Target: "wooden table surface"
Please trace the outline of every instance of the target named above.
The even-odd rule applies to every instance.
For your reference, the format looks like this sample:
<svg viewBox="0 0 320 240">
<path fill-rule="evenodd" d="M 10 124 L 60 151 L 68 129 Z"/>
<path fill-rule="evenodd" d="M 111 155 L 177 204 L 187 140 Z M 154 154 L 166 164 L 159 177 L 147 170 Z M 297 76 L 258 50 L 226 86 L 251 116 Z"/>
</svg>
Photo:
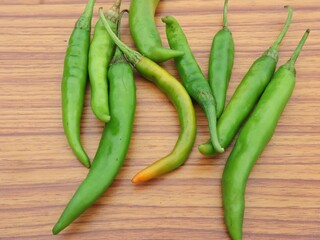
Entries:
<svg viewBox="0 0 320 240">
<path fill-rule="evenodd" d="M 64 57 L 68 39 L 75 21 L 84 8 L 85 0 L 1 0 L 0 9 L 0 239 L 71 239 L 186 240 L 229 239 L 223 219 L 221 196 L 221 177 L 226 160 L 232 147 L 218 157 L 204 157 L 197 150 L 197 145 L 208 138 L 207 123 L 199 107 L 195 105 L 198 122 L 198 133 L 195 146 L 187 162 L 179 169 L 158 179 L 139 185 L 131 184 L 130 179 L 139 170 L 171 151 L 179 132 L 179 126 L 176 111 L 166 97 L 152 84 L 136 75 L 137 93 L 137 108 L 131 145 L 125 163 L 113 184 L 98 201 L 69 227 L 58 236 L 52 236 L 51 229 L 76 189 L 88 172 L 76 159 L 68 145 L 62 129 L 60 87 Z M 294 9 L 293 21 L 289 31 L 281 46 L 279 64 L 285 63 L 306 29 L 311 27 L 311 34 L 297 62 L 297 81 L 294 93 L 282 116 L 272 139 L 252 171 L 247 187 L 244 226 L 244 239 L 258 240 L 275 239 L 320 239 L 320 60 L 320 13 L 320 0 L 285 0 L 253 1 L 249 0 L 229 2 L 229 23 L 234 37 L 236 48 L 234 69 L 228 92 L 228 100 L 253 61 L 270 46 L 280 31 L 287 15 L 284 5 L 292 5 Z M 174 15 L 180 22 L 189 40 L 190 45 L 203 71 L 207 75 L 209 52 L 213 35 L 221 28 L 223 0 L 162 0 L 157 11 L 156 20 L 164 45 L 168 47 L 161 16 Z M 90 90 L 88 86 L 82 124 L 82 141 L 91 159 L 94 156 L 104 125 L 94 117 L 90 105 Z M 123 40 L 132 47 L 127 18 L 123 22 Z M 99 0 L 96 4 L 92 25 L 96 23 L 98 6 L 108 8 L 112 2 Z M 172 60 L 161 65 L 177 77 L 177 73 Z M 129 8 L 129 0 L 123 0 L 123 8 Z"/>
</svg>

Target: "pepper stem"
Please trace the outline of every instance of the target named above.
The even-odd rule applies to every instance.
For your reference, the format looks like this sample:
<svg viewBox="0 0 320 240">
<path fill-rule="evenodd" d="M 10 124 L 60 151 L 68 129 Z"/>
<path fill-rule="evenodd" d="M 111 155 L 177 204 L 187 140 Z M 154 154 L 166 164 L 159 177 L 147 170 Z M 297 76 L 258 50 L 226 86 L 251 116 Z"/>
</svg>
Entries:
<svg viewBox="0 0 320 240">
<path fill-rule="evenodd" d="M 121 11 L 118 17 L 117 24 L 117 37 L 118 37 L 120 41 L 121 39 L 121 21 L 124 14 L 124 13 L 128 13 L 129 11 L 125 9 Z M 112 61 L 111 64 L 121 61 L 125 61 L 125 56 L 124 58 L 123 54 L 119 48 L 120 47 L 116 47 L 115 53 Z"/>
<path fill-rule="evenodd" d="M 130 12 L 126 9 L 125 9 L 121 11 L 118 18 L 117 25 L 117 36 L 121 42 L 121 21 L 124 14 L 124 13 L 128 13 Z"/>
<path fill-rule="evenodd" d="M 112 39 L 115 43 L 120 49 L 127 57 L 128 61 L 132 64 L 135 65 L 141 60 L 142 56 L 141 54 L 137 52 L 130 48 L 122 42 L 119 39 L 113 32 L 110 27 L 103 13 L 103 9 L 101 6 L 99 9 L 99 15 L 108 33 Z"/>
<path fill-rule="evenodd" d="M 121 4 L 121 0 L 116 0 L 112 6 L 108 9 L 106 14 L 105 15 L 106 18 L 113 22 L 117 22 L 118 20 L 120 9 Z"/>
<path fill-rule="evenodd" d="M 223 27 L 228 27 L 227 10 L 228 12 L 228 0 L 225 0 L 224 6 L 223 21 Z"/>
<path fill-rule="evenodd" d="M 310 29 L 307 29 L 304 34 L 295 50 L 294 51 L 294 52 L 288 62 L 288 64 L 292 67 L 294 67 L 296 61 L 299 56 L 300 53 L 307 39 L 310 32 Z"/>
<path fill-rule="evenodd" d="M 291 6 L 286 6 L 284 7 L 288 9 L 288 15 L 284 26 L 281 32 L 276 40 L 273 44 L 271 48 L 276 49 L 278 49 L 280 44 L 281 43 L 289 28 L 291 21 L 293 13 L 293 10 Z"/>
</svg>

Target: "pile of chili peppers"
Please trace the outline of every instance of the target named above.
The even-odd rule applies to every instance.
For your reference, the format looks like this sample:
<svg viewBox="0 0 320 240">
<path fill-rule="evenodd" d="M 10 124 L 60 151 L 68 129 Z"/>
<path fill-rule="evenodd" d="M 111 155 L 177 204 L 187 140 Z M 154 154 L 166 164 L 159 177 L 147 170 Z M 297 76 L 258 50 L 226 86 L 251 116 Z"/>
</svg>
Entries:
<svg viewBox="0 0 320 240">
<path fill-rule="evenodd" d="M 154 83 L 169 99 L 177 110 L 181 130 L 177 142 L 170 153 L 139 172 L 132 179 L 133 183 L 144 182 L 169 172 L 181 166 L 187 159 L 195 142 L 196 132 L 196 116 L 191 98 L 197 102 L 204 112 L 208 122 L 210 139 L 197 148 L 204 155 L 222 154 L 239 131 L 239 135 L 225 166 L 222 179 L 222 191 L 225 222 L 231 238 L 235 240 L 242 240 L 242 226 L 244 214 L 245 190 L 249 175 L 255 163 L 272 137 L 278 121 L 293 91 L 295 83 L 295 63 L 310 31 L 306 31 L 290 59 L 275 72 L 278 59 L 278 49 L 289 28 L 293 11 L 291 7 L 287 6 L 288 16 L 281 32 L 273 44 L 252 65 L 238 86 L 225 108 L 226 94 L 232 71 L 234 60 L 234 43 L 227 19 L 228 0 L 224 0 L 223 27 L 213 38 L 210 54 L 207 81 L 190 48 L 186 36 L 174 16 L 167 16 L 162 19 L 166 26 L 166 33 L 170 48 L 164 48 L 154 20 L 154 16 L 159 0 L 131 0 L 129 16 L 130 32 L 138 51 L 131 49 L 120 40 L 120 24 L 123 13 L 128 11 L 124 10 L 120 13 L 121 0 L 116 0 L 109 10 L 104 14 L 102 8 L 99 9 L 99 19 L 95 26 L 93 38 L 90 44 L 91 22 L 95 0 L 88 0 L 85 10 L 76 23 L 68 44 L 65 58 L 62 85 L 62 97 L 63 125 L 69 145 L 81 163 L 90 169 L 88 175 L 78 188 L 53 229 L 53 234 L 57 234 L 69 225 L 97 200 L 111 184 L 118 173 L 126 156 L 132 133 L 136 102 L 136 92 L 133 67 L 146 79 Z M 88 157 L 80 141 L 80 123 L 87 80 L 89 74 L 91 90 L 91 106 L 96 117 L 106 124 L 98 148 L 91 165 Z M 181 79 L 181 83 L 156 63 L 174 58 L 177 70 Z"/>
</svg>

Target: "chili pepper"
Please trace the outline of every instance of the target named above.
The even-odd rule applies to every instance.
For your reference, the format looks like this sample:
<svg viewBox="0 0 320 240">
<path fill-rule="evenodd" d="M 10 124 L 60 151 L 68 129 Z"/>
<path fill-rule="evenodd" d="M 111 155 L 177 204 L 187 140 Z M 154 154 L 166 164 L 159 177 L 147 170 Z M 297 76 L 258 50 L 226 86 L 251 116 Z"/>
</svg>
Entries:
<svg viewBox="0 0 320 240">
<path fill-rule="evenodd" d="M 53 229 L 53 234 L 57 234 L 69 225 L 77 218 L 99 198 L 111 184 L 118 173 L 122 165 L 127 153 L 133 128 L 134 116 L 136 104 L 136 90 L 133 72 L 130 65 L 124 59 L 121 52 L 117 49 L 108 71 L 108 75 L 110 86 L 110 109 L 111 121 L 105 126 L 96 155 L 93 160 L 91 168 L 86 178 L 81 184 L 70 201 Z"/>
<path fill-rule="evenodd" d="M 91 88 L 91 106 L 93 111 L 97 118 L 104 122 L 109 122 L 110 120 L 108 97 L 108 91 L 107 72 L 109 64 L 112 59 L 114 52 L 115 47 L 114 43 L 109 36 L 104 27 L 101 21 L 102 20 L 98 20 L 95 26 L 93 38 L 90 46 L 89 53 L 88 69 Z M 113 31 L 116 31 L 116 23 L 119 13 L 119 9 L 121 4 L 121 0 L 116 0 L 112 7 L 106 12 L 106 17 Z"/>
<path fill-rule="evenodd" d="M 134 183 L 146 181 L 171 171 L 177 168 L 185 162 L 192 149 L 196 135 L 196 120 L 194 108 L 191 100 L 187 92 L 178 80 L 177 80 L 165 70 L 151 60 L 128 47 L 117 38 L 113 33 L 103 15 L 103 11 L 100 7 L 99 14 L 108 32 L 116 44 L 126 56 L 129 62 L 134 65 L 137 71 L 147 79 L 154 83 L 160 90 L 166 94 L 177 110 L 181 129 L 178 140 L 174 148 L 171 153 L 144 169 L 135 175 L 132 181 Z"/>
<path fill-rule="evenodd" d="M 217 128 L 220 145 L 225 148 L 230 144 L 243 122 L 252 110 L 267 85 L 271 79 L 275 70 L 278 59 L 278 49 L 288 29 L 291 22 L 293 9 L 289 6 L 285 6 L 288 8 L 288 16 L 285 24 L 279 36 L 270 48 L 260 57 L 255 61 L 239 85 L 218 121 Z M 217 153 L 213 147 L 210 140 L 206 143 L 199 145 L 198 150 L 205 155 L 212 155 Z"/>
<path fill-rule="evenodd" d="M 156 62 L 160 62 L 167 61 L 168 59 L 183 55 L 183 52 L 165 48 L 163 48 L 160 36 L 155 23 L 154 15 L 157 7 L 160 0 L 131 0 L 130 7 L 129 22 L 131 35 L 139 51 L 146 57 Z"/>
<path fill-rule="evenodd" d="M 226 93 L 231 76 L 234 60 L 234 43 L 232 35 L 228 27 L 227 14 L 228 4 L 228 0 L 225 0 L 224 8 L 223 23 L 224 21 L 223 27 L 215 36 L 212 42 L 209 61 L 208 72 L 208 78 L 211 88 L 216 104 L 216 113 L 218 119 L 220 117 L 224 109 L 226 97 Z"/>
<path fill-rule="evenodd" d="M 220 145 L 217 134 L 216 123 L 216 116 L 215 101 L 213 96 L 208 82 L 205 78 L 197 62 L 196 61 L 188 43 L 187 39 L 184 33 L 179 24 L 175 18 L 171 16 L 168 16 L 161 19 L 166 25 L 166 32 L 170 48 L 176 50 L 184 52 L 184 55 L 180 57 L 176 57 L 175 61 L 178 72 L 182 80 L 182 82 L 187 91 L 191 96 L 200 106 L 203 110 L 207 118 L 209 127 L 212 144 L 217 152 L 223 152 L 224 150 Z"/>
<path fill-rule="evenodd" d="M 92 14 L 95 0 L 89 0 L 84 11 L 76 23 L 74 29 L 70 38 L 64 62 L 64 67 L 62 83 L 62 102 L 63 124 L 65 133 L 70 146 L 75 154 L 82 164 L 89 168 L 90 164 L 89 158 L 84 150 L 80 140 L 80 123 L 82 112 L 87 79 L 87 71 L 88 53 L 90 41 L 90 35 Z"/>
<path fill-rule="evenodd" d="M 300 52 L 309 34 L 308 29 L 293 54 L 290 60 L 279 68 L 266 88 L 250 117 L 240 132 L 239 136 L 231 153 L 227 161 L 222 178 L 222 190 L 225 221 L 229 232 L 233 240 L 242 240 L 242 227 L 244 212 L 244 205 L 245 201 L 244 197 L 246 185 L 249 175 L 255 163 L 272 137 L 279 119 L 293 91 L 295 83 L 295 63 Z"/>
</svg>

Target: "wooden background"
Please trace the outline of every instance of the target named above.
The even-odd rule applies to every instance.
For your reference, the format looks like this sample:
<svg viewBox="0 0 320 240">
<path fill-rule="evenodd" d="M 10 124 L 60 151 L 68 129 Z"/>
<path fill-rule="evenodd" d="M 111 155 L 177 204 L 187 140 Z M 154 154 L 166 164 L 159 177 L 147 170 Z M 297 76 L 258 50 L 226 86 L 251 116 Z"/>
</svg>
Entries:
<svg viewBox="0 0 320 240">
<path fill-rule="evenodd" d="M 208 138 L 207 123 L 201 110 L 196 106 L 198 121 L 198 133 L 196 143 L 190 158 L 183 167 L 154 181 L 134 186 L 129 180 L 138 171 L 170 151 L 178 136 L 179 126 L 175 109 L 163 94 L 154 86 L 137 75 L 137 108 L 133 135 L 126 161 L 115 182 L 101 198 L 72 225 L 56 237 L 51 235 L 51 229 L 77 187 L 87 174 L 87 170 L 76 160 L 67 143 L 62 129 L 60 84 L 67 41 L 77 18 L 84 8 L 85 0 L 1 0 L 0 7 L 0 206 L 0 239 L 81 239 L 178 240 L 229 239 L 223 220 L 223 212 L 221 204 L 221 175 L 231 147 L 225 154 L 212 158 L 201 156 L 196 146 Z M 253 0 L 234 1 L 229 2 L 229 21 L 236 45 L 235 65 L 228 93 L 228 100 L 254 60 L 272 44 L 280 30 L 287 15 L 283 6 L 289 4 L 295 9 L 291 27 L 280 49 L 280 65 L 287 60 L 306 29 L 311 28 L 312 32 L 297 63 L 297 83 L 293 96 L 280 120 L 274 136 L 254 168 L 247 186 L 244 228 L 244 239 L 258 240 L 275 239 L 320 239 L 320 72 L 320 13 L 320 0 Z M 163 0 L 159 6 L 156 19 L 165 47 L 167 44 L 160 16 L 175 15 L 183 27 L 195 56 L 206 75 L 212 36 L 219 30 L 222 22 L 223 0 Z M 104 125 L 93 117 L 89 102 L 90 90 L 88 86 L 82 125 L 82 139 L 89 156 L 93 158 Z M 100 0 L 96 2 L 93 24 L 97 21 L 98 6 L 108 8 L 113 0 Z M 123 21 L 123 40 L 132 46 L 127 19 Z M 173 61 L 162 64 L 168 71 L 177 76 Z M 129 0 L 123 0 L 123 8 L 128 8 Z"/>
</svg>

